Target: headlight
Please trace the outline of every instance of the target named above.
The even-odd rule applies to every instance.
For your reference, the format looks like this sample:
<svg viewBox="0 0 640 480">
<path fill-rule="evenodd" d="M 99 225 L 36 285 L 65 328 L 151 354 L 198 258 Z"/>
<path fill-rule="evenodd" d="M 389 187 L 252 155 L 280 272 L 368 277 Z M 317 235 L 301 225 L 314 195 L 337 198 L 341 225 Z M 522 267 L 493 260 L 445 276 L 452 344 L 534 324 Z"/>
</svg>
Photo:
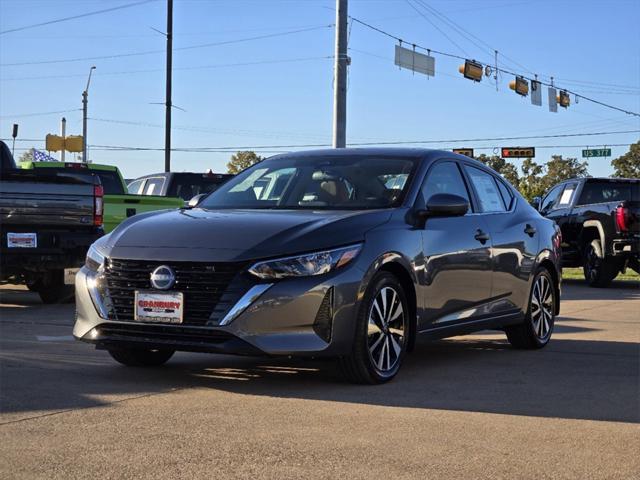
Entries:
<svg viewBox="0 0 640 480">
<path fill-rule="evenodd" d="M 97 273 L 100 267 L 104 266 L 105 256 L 94 246 L 96 245 L 91 245 L 87 253 L 85 262 L 85 266 L 90 270 Z"/>
<path fill-rule="evenodd" d="M 108 290 L 105 274 L 105 255 L 101 253 L 94 243 L 89 249 L 86 256 L 85 266 L 89 271 L 86 276 L 86 282 L 89 293 L 95 308 L 100 316 L 105 319 L 112 318 L 112 304 Z"/>
<path fill-rule="evenodd" d="M 336 249 L 318 252 L 297 256 L 289 257 L 255 263 L 249 270 L 250 273 L 262 279 L 280 279 L 292 277 L 314 276 L 327 273 L 336 269 L 344 266 L 353 260 L 357 255 L 361 249 L 361 244 Z"/>
</svg>

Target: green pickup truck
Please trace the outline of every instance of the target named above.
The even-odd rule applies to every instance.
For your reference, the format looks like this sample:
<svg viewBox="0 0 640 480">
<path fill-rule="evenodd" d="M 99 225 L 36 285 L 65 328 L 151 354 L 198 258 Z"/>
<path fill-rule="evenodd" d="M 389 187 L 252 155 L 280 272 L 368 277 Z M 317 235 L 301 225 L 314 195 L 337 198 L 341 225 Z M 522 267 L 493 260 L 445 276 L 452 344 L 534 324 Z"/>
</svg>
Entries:
<svg viewBox="0 0 640 480">
<path fill-rule="evenodd" d="M 107 233 L 111 231 L 119 224 L 127 218 L 137 214 L 149 211 L 178 208 L 184 206 L 184 202 L 181 198 L 147 195 L 138 195 L 128 194 L 127 188 L 122 176 L 117 167 L 108 165 L 71 162 L 37 162 L 29 161 L 19 163 L 22 169 L 46 170 L 52 172 L 64 172 L 67 176 L 72 175 L 84 179 L 92 175 L 99 177 L 104 190 L 104 231 Z"/>
</svg>

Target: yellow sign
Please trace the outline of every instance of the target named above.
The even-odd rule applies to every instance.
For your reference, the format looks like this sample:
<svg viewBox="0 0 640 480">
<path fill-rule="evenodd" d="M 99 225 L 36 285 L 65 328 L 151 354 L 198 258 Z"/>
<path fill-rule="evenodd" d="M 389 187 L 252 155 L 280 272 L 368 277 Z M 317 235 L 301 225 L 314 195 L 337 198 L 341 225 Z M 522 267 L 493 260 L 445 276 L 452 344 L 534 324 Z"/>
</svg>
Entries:
<svg viewBox="0 0 640 480">
<path fill-rule="evenodd" d="M 65 145 L 65 149 L 69 152 L 83 152 L 83 137 L 79 135 L 74 136 L 70 136 L 66 137 L 64 141 Z"/>
<path fill-rule="evenodd" d="M 64 139 L 57 135 L 47 134 L 46 139 L 46 151 L 62 151 L 64 148 Z"/>
<path fill-rule="evenodd" d="M 60 136 L 51 134 L 46 134 L 46 150 L 55 152 L 65 150 L 69 152 L 83 152 L 83 137 L 79 135 L 71 136 L 64 138 Z"/>
</svg>

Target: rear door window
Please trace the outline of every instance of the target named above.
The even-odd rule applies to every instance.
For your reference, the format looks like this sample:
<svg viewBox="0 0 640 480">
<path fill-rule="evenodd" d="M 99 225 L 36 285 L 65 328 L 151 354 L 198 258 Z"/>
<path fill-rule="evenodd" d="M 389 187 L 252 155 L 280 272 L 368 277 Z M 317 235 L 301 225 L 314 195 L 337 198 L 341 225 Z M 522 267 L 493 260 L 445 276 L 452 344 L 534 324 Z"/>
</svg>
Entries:
<svg viewBox="0 0 640 480">
<path fill-rule="evenodd" d="M 144 195 L 161 195 L 162 188 L 165 180 L 163 177 L 151 177 L 153 178 L 148 178 L 144 188 Z"/>
<path fill-rule="evenodd" d="M 555 206 L 555 208 L 565 208 L 571 205 L 573 197 L 577 188 L 577 184 L 573 183 L 568 183 L 565 187 L 562 192 L 558 201 Z"/>
<path fill-rule="evenodd" d="M 145 179 L 141 179 L 143 180 L 137 180 L 130 183 L 127 188 L 128 188 L 128 193 L 131 194 L 139 194 L 142 185 L 145 181 Z"/>
</svg>

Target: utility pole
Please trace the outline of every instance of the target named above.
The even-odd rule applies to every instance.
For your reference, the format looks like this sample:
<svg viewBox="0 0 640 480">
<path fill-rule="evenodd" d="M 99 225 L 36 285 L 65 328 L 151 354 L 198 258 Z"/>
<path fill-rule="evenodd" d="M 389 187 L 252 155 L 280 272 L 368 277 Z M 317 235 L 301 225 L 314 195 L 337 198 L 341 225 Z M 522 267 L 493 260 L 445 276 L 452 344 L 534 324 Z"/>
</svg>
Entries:
<svg viewBox="0 0 640 480">
<path fill-rule="evenodd" d="M 172 102 L 171 98 L 172 92 L 172 40 L 173 18 L 173 0 L 167 0 L 167 28 L 166 37 L 167 41 L 166 56 L 166 94 L 165 105 L 166 109 L 165 130 L 165 172 L 170 172 L 171 166 L 171 116 Z"/>
<path fill-rule="evenodd" d="M 333 134 L 333 148 L 346 148 L 346 120 L 347 78 L 348 55 L 347 48 L 348 22 L 348 0 L 336 0 L 335 45 L 334 88 Z"/>
<path fill-rule="evenodd" d="M 86 87 L 82 94 L 83 112 L 83 150 L 82 159 L 83 163 L 88 163 L 87 149 L 88 151 L 87 142 L 87 126 L 88 104 L 88 93 L 92 72 L 96 67 L 92 66 L 90 70 Z"/>
<path fill-rule="evenodd" d="M 60 155 L 60 160 L 61 162 L 65 162 L 65 149 L 64 140 L 66 137 L 66 119 L 64 116 L 61 120 L 61 131 L 62 143 L 62 147 Z"/>
</svg>

